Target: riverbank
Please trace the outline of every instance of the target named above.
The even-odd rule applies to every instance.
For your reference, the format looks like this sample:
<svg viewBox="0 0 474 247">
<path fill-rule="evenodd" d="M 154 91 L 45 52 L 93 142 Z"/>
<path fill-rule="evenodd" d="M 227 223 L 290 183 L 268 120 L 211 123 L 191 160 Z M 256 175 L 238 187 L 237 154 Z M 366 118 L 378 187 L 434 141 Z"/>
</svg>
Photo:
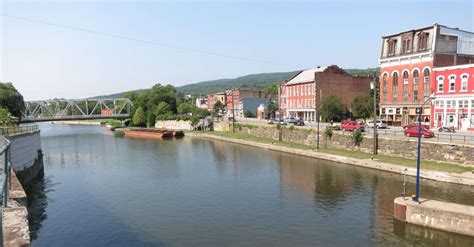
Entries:
<svg viewBox="0 0 474 247">
<path fill-rule="evenodd" d="M 385 155 L 378 155 L 372 158 L 371 155 L 361 152 L 333 149 L 326 149 L 322 148 L 321 151 L 314 151 L 311 146 L 295 143 L 275 141 L 269 138 L 264 138 L 241 134 L 237 135 L 231 132 L 187 132 L 186 136 L 205 138 L 224 141 L 267 149 L 277 151 L 295 154 L 315 158 L 332 161 L 395 173 L 404 175 L 416 176 L 415 160 L 413 160 L 397 157 L 392 157 Z M 474 175 L 470 166 L 463 166 L 455 164 L 427 161 L 422 161 L 422 169 L 420 172 L 420 177 L 432 180 L 465 185 L 474 186 Z M 409 166 L 410 162 L 413 166 Z"/>
</svg>

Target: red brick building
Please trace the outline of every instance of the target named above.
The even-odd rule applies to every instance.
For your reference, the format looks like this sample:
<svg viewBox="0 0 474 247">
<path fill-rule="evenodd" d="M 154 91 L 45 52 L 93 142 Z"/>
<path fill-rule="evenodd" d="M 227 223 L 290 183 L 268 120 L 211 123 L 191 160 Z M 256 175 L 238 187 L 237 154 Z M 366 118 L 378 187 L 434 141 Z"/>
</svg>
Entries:
<svg viewBox="0 0 474 247">
<path fill-rule="evenodd" d="M 243 117 L 244 106 L 243 105 L 243 99 L 254 98 L 269 98 L 269 94 L 268 96 L 264 91 L 260 90 L 246 88 L 240 89 L 239 90 L 238 88 L 227 91 L 226 98 L 226 104 L 227 114 L 228 116 L 232 116 Z"/>
<path fill-rule="evenodd" d="M 207 99 L 208 110 L 211 111 L 213 111 L 215 103 L 217 103 L 217 101 L 220 101 L 225 107 L 226 101 L 226 93 L 224 92 L 220 92 L 218 93 L 208 94 Z"/>
<path fill-rule="evenodd" d="M 432 125 L 435 127 L 439 127 L 443 126 L 454 127 L 457 129 L 474 131 L 474 64 L 464 65 L 434 68 L 433 71 L 433 76 L 434 80 L 432 86 L 434 93 L 436 97 L 433 103 L 432 116 Z"/>
<path fill-rule="evenodd" d="M 434 80 L 432 74 L 434 68 L 439 67 L 474 63 L 474 33 L 469 32 L 436 24 L 428 27 L 410 30 L 382 37 L 380 64 L 380 113 L 381 119 L 386 121 L 390 125 L 399 126 L 408 124 L 417 120 L 416 107 L 420 106 L 429 96 L 433 91 L 431 87 Z M 431 114 L 431 104 L 424 105 L 422 121 L 429 123 Z"/>
<path fill-rule="evenodd" d="M 319 104 L 327 97 L 332 94 L 338 96 L 342 101 L 348 111 L 353 100 L 357 97 L 367 94 L 370 89 L 371 78 L 367 77 L 355 77 L 350 75 L 342 69 L 335 65 L 324 67 L 320 67 L 302 71 L 286 82 L 280 89 L 281 107 L 284 117 L 292 117 L 308 121 L 315 121 L 315 103 Z M 317 96 L 315 98 L 315 77 L 316 83 Z"/>
</svg>

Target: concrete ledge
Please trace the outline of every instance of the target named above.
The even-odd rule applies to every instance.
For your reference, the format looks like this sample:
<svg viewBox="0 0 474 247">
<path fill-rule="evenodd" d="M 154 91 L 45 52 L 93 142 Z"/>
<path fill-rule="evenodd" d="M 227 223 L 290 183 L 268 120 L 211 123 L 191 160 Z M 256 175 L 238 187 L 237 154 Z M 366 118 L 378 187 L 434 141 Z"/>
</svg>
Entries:
<svg viewBox="0 0 474 247">
<path fill-rule="evenodd" d="M 467 235 L 474 236 L 474 206 L 471 206 L 426 199 L 420 199 L 420 203 L 413 202 L 411 198 L 398 197 L 394 201 L 394 214 L 396 219 L 409 223 L 442 230 Z"/>
<path fill-rule="evenodd" d="M 27 197 L 26 193 L 23 188 L 14 171 L 11 171 L 11 182 L 9 192 L 8 208 L 3 208 L 3 246 L 30 246 L 30 237 L 28 217 L 27 204 Z"/>
<path fill-rule="evenodd" d="M 310 157 L 332 161 L 353 165 L 374 169 L 405 175 L 416 176 L 416 168 L 403 166 L 381 162 L 369 159 L 359 159 L 335 155 L 316 152 L 314 151 L 285 147 L 273 144 L 262 143 L 251 141 L 220 136 L 210 134 L 187 132 L 185 136 L 205 138 L 224 141 L 250 146 L 258 147 L 276 151 L 285 152 Z M 456 173 L 443 172 L 428 170 L 421 170 L 420 177 L 432 180 L 458 184 L 474 186 L 474 175 L 468 172 L 460 174 Z"/>
</svg>

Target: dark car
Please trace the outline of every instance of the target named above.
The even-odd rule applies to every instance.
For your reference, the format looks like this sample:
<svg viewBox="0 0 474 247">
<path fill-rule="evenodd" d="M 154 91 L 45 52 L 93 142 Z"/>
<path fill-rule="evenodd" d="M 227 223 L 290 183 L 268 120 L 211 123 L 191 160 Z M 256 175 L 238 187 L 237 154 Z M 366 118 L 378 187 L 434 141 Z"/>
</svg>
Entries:
<svg viewBox="0 0 474 247">
<path fill-rule="evenodd" d="M 417 126 L 408 126 L 404 131 L 404 135 L 408 137 L 418 137 L 419 131 L 419 127 Z M 420 135 L 421 133 L 421 137 L 428 138 L 434 137 L 434 132 L 428 129 L 422 127 L 421 130 Z"/>
<path fill-rule="evenodd" d="M 304 126 L 304 121 L 302 119 L 288 118 L 289 119 L 285 119 L 285 122 L 288 124 L 292 124 L 298 126 Z"/>
</svg>

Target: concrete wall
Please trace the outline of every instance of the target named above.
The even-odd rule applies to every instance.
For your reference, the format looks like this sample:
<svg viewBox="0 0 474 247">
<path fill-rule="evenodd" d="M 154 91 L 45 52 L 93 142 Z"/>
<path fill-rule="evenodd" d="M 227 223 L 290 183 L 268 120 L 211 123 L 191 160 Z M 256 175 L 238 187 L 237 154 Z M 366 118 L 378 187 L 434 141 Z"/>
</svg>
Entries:
<svg viewBox="0 0 474 247">
<path fill-rule="evenodd" d="M 7 138 L 10 140 L 11 144 L 10 150 L 11 154 L 11 162 L 13 170 L 18 171 L 22 171 L 33 166 L 39 157 L 39 151 L 41 150 L 41 146 L 40 131 L 36 131 L 34 132 L 26 133 L 9 137 Z"/>
<path fill-rule="evenodd" d="M 423 139 L 422 144 L 422 159 L 464 164 L 474 165 L 474 145 L 448 143 L 442 143 Z M 417 139 L 406 137 L 379 137 L 378 144 L 378 153 L 409 158 L 416 158 L 417 154 Z M 331 139 L 325 138 L 322 132 L 325 129 L 321 129 L 320 145 L 329 147 L 361 151 L 368 153 L 372 153 L 373 149 L 373 140 L 371 134 L 366 134 L 359 146 L 355 146 L 350 133 L 342 134 L 342 131 L 333 131 L 333 135 Z M 282 137 L 284 141 L 299 143 L 309 145 L 316 145 L 316 130 L 297 128 L 292 129 L 284 127 L 282 131 Z M 278 141 L 278 134 L 279 130 L 274 126 L 258 126 L 243 124 L 236 124 L 236 131 L 242 132 L 261 137 L 271 137 Z"/>
<path fill-rule="evenodd" d="M 420 199 L 420 203 L 413 202 L 410 198 L 399 197 L 394 200 L 394 211 L 396 219 L 409 223 L 456 233 L 474 236 L 474 207 L 472 206 L 458 204 L 438 201 L 434 200 Z"/>
<path fill-rule="evenodd" d="M 192 130 L 193 128 L 191 121 L 181 121 L 171 120 L 167 120 L 165 121 L 156 121 L 155 126 L 155 128 L 163 129 L 180 130 Z"/>
</svg>

